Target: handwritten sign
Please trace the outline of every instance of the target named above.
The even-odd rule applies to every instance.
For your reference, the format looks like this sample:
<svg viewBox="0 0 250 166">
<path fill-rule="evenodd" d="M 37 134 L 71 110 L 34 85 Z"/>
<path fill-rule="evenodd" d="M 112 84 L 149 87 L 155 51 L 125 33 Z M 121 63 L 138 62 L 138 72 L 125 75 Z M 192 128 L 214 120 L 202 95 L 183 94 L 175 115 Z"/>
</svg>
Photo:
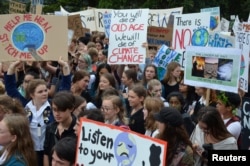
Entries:
<svg viewBox="0 0 250 166">
<path fill-rule="evenodd" d="M 147 37 L 148 45 L 152 47 L 158 47 L 165 44 L 165 45 L 170 46 L 171 46 L 172 36 L 173 29 L 171 28 L 166 28 L 150 26 L 149 25 L 148 30 Z"/>
<path fill-rule="evenodd" d="M 209 37 L 208 46 L 211 47 L 219 47 L 230 48 L 234 48 L 235 46 L 235 37 L 233 36 L 225 35 L 219 32 L 209 32 Z"/>
<path fill-rule="evenodd" d="M 135 9 L 133 10 L 113 10 L 111 18 L 110 37 L 110 42 L 108 56 L 108 64 L 144 64 L 146 56 L 146 49 L 141 45 L 147 41 L 147 19 L 148 13 L 148 9 Z"/>
<path fill-rule="evenodd" d="M 91 32 L 94 31 L 96 31 L 97 27 L 96 29 L 95 17 L 94 13 L 94 9 L 92 9 L 76 12 L 70 13 L 66 11 L 66 10 L 62 8 L 64 7 L 61 7 L 61 11 L 60 9 L 62 15 L 65 16 L 75 15 L 79 14 L 81 19 L 81 21 L 83 28 L 86 28 L 91 30 Z"/>
<path fill-rule="evenodd" d="M 186 61 L 185 70 L 184 83 L 188 85 L 194 85 L 213 89 L 238 93 L 239 76 L 240 70 L 240 62 L 241 50 L 234 48 L 220 48 L 208 47 L 188 46 L 186 49 L 187 57 Z"/>
<path fill-rule="evenodd" d="M 104 22 L 104 17 L 105 13 L 109 13 L 109 15 L 112 11 L 112 9 L 100 9 L 94 8 L 96 9 L 92 9 L 94 10 L 95 20 L 96 27 L 96 31 L 101 32 L 105 32 L 104 29 L 105 31 Z"/>
<path fill-rule="evenodd" d="M 0 26 L 0 57 L 1 61 L 13 61 L 18 59 L 25 60 L 33 61 L 34 60 L 39 61 L 58 60 L 60 55 L 66 60 L 67 58 L 67 35 L 68 31 L 67 26 L 67 17 L 59 16 L 40 15 L 24 14 L 15 14 L 11 15 L 1 15 L 0 18 L 1 25 Z"/>
<path fill-rule="evenodd" d="M 163 44 L 157 53 L 154 59 L 153 64 L 157 67 L 157 71 L 159 80 L 162 80 L 166 72 L 167 66 L 170 62 L 174 61 L 178 62 L 182 55 L 181 54 L 176 52 L 165 45 L 164 46 Z"/>
<path fill-rule="evenodd" d="M 241 124 L 242 128 L 241 137 L 241 149 L 250 150 L 250 98 L 248 97 L 243 97 L 242 100 L 241 117 Z"/>
<path fill-rule="evenodd" d="M 242 23 L 243 31 L 247 32 L 250 32 L 250 22 L 244 22 Z"/>
<path fill-rule="evenodd" d="M 174 25 L 173 34 L 172 45 L 173 49 L 177 51 L 178 52 L 183 54 L 184 58 L 180 59 L 180 62 L 179 62 L 182 66 L 183 69 L 185 62 L 184 64 L 185 59 L 184 52 L 186 48 L 186 46 L 192 45 L 193 46 L 207 46 L 208 42 L 209 32 L 208 33 L 210 22 L 208 18 L 210 18 L 210 13 L 206 12 L 203 13 L 197 13 L 189 14 L 175 15 L 174 20 Z"/>
<path fill-rule="evenodd" d="M 107 125 L 99 122 L 95 122 L 82 117 L 81 122 L 81 127 L 78 139 L 77 148 L 77 152 L 76 165 L 92 166 L 93 165 L 117 166 L 126 165 L 135 165 L 137 166 L 142 165 L 149 166 L 147 165 L 161 166 L 165 165 L 166 153 L 166 149 L 167 143 L 163 141 L 153 138 L 138 134 L 134 132 L 130 131 L 111 125 Z"/>
<path fill-rule="evenodd" d="M 70 29 L 74 31 L 74 38 L 78 38 L 84 36 L 85 36 L 86 33 L 90 33 L 90 29 L 84 28 L 82 26 L 81 19 L 79 14 L 75 15 L 72 15 L 68 16 L 68 29 Z"/>
<path fill-rule="evenodd" d="M 110 31 L 111 17 L 111 13 L 104 13 L 103 16 L 103 20 L 105 32 L 105 36 L 108 37 L 109 37 Z"/>
<path fill-rule="evenodd" d="M 246 92 L 248 92 L 248 85 L 249 67 L 250 43 L 249 44 L 250 36 L 250 32 L 238 31 L 235 32 L 236 40 L 236 48 L 239 48 L 241 51 L 241 58 L 240 78 L 239 83 L 240 81 L 239 88 Z"/>
<path fill-rule="evenodd" d="M 220 7 L 213 7 L 209 8 L 205 8 L 201 9 L 201 12 L 210 12 L 210 31 L 220 31 Z"/>
<path fill-rule="evenodd" d="M 226 32 L 230 31 L 229 30 L 230 21 L 229 21 L 226 19 L 222 17 L 221 20 L 220 25 L 221 23 L 221 31 Z"/>
<path fill-rule="evenodd" d="M 150 9 L 149 11 L 148 22 L 148 26 L 164 27 L 166 28 L 168 24 L 168 22 L 170 15 L 175 15 L 182 14 L 183 10 L 183 7 L 176 7 L 178 8 L 162 9 Z"/>
</svg>

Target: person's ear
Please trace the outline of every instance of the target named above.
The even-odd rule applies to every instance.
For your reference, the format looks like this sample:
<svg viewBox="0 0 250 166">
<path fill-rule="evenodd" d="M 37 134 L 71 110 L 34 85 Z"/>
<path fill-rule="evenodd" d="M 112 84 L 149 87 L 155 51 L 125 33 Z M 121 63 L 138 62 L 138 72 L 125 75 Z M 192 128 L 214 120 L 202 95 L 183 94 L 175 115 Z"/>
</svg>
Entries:
<svg viewBox="0 0 250 166">
<path fill-rule="evenodd" d="M 12 135 L 12 137 L 11 142 L 15 142 L 17 138 L 17 136 L 16 135 Z"/>
</svg>

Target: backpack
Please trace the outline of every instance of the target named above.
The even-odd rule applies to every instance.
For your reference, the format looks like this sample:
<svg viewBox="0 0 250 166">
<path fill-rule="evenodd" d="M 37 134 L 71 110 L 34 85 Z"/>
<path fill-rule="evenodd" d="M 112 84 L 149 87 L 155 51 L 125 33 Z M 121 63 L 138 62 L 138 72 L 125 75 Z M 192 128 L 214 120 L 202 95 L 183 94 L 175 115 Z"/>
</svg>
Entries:
<svg viewBox="0 0 250 166">
<path fill-rule="evenodd" d="M 237 122 L 241 122 L 240 121 L 239 117 L 235 116 L 233 116 L 225 125 L 226 127 L 230 125 L 231 123 L 239 121 Z M 237 141 L 238 148 L 240 151 L 241 147 L 242 135 L 240 132 L 240 134 Z"/>
</svg>

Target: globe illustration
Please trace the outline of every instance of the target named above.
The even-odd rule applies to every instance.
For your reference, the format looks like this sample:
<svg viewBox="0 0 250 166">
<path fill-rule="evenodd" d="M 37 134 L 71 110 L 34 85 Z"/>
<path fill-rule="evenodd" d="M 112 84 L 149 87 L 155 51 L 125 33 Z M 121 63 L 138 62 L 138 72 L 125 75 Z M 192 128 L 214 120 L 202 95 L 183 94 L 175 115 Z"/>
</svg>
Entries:
<svg viewBox="0 0 250 166">
<path fill-rule="evenodd" d="M 12 39 L 12 42 L 17 49 L 23 52 L 29 52 L 30 47 L 31 48 L 36 50 L 40 48 L 42 45 L 44 41 L 44 33 L 42 29 L 37 24 L 30 22 L 24 22 L 26 23 L 19 24 L 13 31 L 11 39 Z"/>
<path fill-rule="evenodd" d="M 213 16 L 211 16 L 210 19 L 210 29 L 213 30 L 218 26 L 218 20 Z"/>
<path fill-rule="evenodd" d="M 191 42 L 193 46 L 206 46 L 208 42 L 209 33 L 208 32 L 205 28 L 201 28 L 197 30 L 193 33 L 192 37 Z"/>
</svg>

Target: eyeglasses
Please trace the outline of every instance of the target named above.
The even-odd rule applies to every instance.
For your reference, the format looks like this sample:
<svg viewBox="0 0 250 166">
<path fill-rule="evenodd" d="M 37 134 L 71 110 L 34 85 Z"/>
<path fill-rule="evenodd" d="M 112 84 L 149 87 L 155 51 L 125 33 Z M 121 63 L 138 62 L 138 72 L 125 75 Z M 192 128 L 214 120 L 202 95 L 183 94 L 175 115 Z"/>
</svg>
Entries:
<svg viewBox="0 0 250 166">
<path fill-rule="evenodd" d="M 31 80 L 24 80 L 24 83 L 28 84 L 30 81 Z"/>
<path fill-rule="evenodd" d="M 101 111 L 107 112 L 114 109 L 115 108 L 102 107 L 101 106 Z"/>
</svg>

